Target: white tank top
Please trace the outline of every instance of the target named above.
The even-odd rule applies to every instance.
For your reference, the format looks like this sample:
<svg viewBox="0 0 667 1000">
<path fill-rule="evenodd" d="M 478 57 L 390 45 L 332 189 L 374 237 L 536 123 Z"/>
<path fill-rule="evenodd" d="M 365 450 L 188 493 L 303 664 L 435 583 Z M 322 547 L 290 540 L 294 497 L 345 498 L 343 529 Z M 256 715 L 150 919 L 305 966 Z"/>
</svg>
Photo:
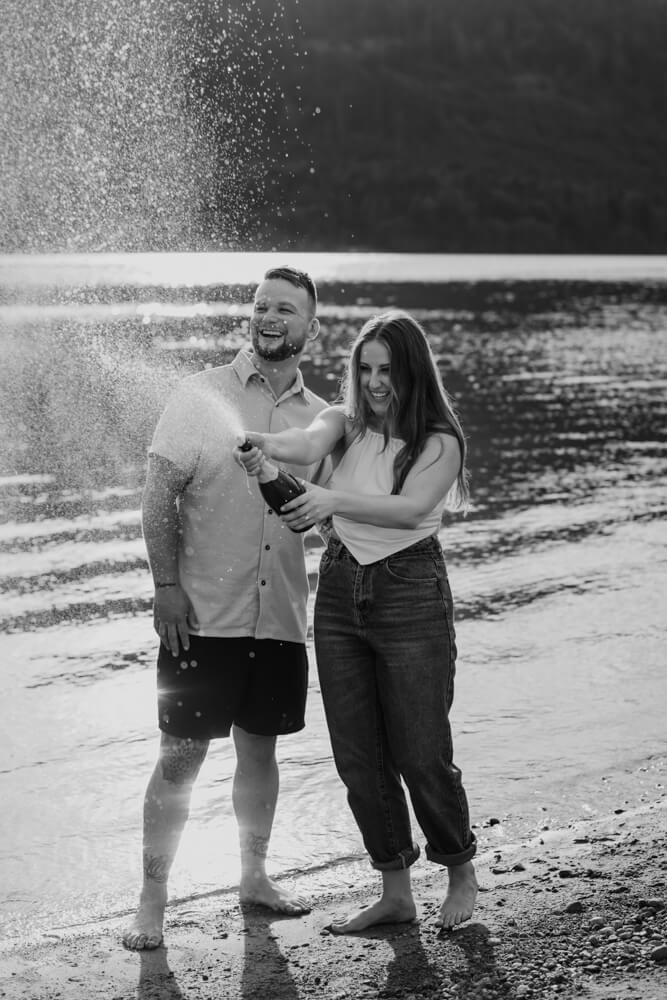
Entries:
<svg viewBox="0 0 667 1000">
<path fill-rule="evenodd" d="M 394 458 L 404 444 L 400 439 L 391 438 L 385 451 L 383 434 L 367 430 L 363 437 L 355 439 L 347 449 L 333 473 L 329 483 L 330 488 L 344 492 L 371 495 L 390 495 L 392 490 Z M 337 535 L 359 563 L 364 565 L 383 559 L 439 531 L 446 500 L 445 496 L 416 528 L 390 528 L 359 522 L 337 515 L 333 516 L 333 526 Z"/>
</svg>

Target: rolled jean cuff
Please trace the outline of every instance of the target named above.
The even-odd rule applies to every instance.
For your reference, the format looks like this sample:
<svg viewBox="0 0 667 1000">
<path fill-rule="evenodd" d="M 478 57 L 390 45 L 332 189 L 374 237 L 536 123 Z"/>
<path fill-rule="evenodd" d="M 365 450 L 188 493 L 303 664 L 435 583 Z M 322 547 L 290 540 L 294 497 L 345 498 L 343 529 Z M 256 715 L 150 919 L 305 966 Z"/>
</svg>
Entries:
<svg viewBox="0 0 667 1000">
<path fill-rule="evenodd" d="M 371 860 L 372 867 L 377 870 L 382 871 L 391 871 L 407 869 L 414 864 L 420 855 L 420 848 L 415 844 L 399 852 L 395 857 L 388 861 L 378 862 Z"/>
<path fill-rule="evenodd" d="M 448 867 L 454 867 L 465 863 L 472 859 L 476 853 L 477 847 L 477 842 L 474 834 L 471 834 L 471 842 L 468 848 L 461 852 L 454 854 L 445 854 L 437 852 L 428 844 L 426 846 L 426 856 L 429 861 Z"/>
</svg>

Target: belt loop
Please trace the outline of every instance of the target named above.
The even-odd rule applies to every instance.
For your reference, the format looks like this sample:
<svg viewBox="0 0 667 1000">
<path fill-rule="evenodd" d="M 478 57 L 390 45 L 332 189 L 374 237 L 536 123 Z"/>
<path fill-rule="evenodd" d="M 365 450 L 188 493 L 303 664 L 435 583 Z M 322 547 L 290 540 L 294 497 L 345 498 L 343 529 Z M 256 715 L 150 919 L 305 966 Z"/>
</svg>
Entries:
<svg viewBox="0 0 667 1000">
<path fill-rule="evenodd" d="M 344 550 L 344 547 L 338 538 L 331 536 L 329 540 L 329 546 L 331 553 L 332 559 L 337 560 L 340 558 Z"/>
</svg>

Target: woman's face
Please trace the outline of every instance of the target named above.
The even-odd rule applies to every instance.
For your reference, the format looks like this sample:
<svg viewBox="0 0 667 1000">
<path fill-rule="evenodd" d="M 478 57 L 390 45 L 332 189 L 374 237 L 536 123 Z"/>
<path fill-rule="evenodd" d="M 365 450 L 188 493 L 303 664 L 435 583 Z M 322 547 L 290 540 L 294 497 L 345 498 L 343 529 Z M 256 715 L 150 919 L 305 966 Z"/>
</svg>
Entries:
<svg viewBox="0 0 667 1000">
<path fill-rule="evenodd" d="M 393 395 L 390 371 L 391 354 L 386 345 L 378 341 L 369 341 L 362 346 L 359 359 L 359 370 L 361 391 L 364 398 L 371 411 L 381 424 L 384 419 Z"/>
</svg>

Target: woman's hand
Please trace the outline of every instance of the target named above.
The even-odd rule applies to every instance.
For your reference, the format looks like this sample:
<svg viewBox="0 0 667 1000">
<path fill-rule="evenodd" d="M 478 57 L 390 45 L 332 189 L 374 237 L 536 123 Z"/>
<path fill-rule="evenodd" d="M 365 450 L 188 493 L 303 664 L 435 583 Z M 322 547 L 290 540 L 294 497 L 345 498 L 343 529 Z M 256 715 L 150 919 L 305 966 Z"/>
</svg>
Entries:
<svg viewBox="0 0 667 1000">
<path fill-rule="evenodd" d="M 280 513 L 281 518 L 292 528 L 298 530 L 325 520 L 335 512 L 336 502 L 336 495 L 332 491 L 315 485 L 311 483 L 303 482 L 306 492 L 290 501 L 281 508 Z"/>
<path fill-rule="evenodd" d="M 245 442 L 250 443 L 252 447 L 246 450 L 242 450 L 240 445 L 233 450 L 233 456 L 236 462 L 244 468 L 247 474 L 251 476 L 257 476 L 267 455 L 265 450 L 266 446 L 265 440 L 262 434 L 252 432 L 248 432 L 245 437 Z"/>
</svg>

